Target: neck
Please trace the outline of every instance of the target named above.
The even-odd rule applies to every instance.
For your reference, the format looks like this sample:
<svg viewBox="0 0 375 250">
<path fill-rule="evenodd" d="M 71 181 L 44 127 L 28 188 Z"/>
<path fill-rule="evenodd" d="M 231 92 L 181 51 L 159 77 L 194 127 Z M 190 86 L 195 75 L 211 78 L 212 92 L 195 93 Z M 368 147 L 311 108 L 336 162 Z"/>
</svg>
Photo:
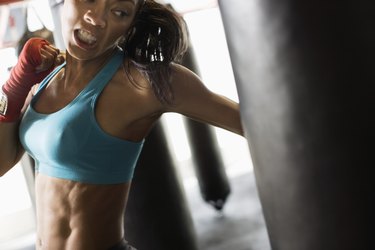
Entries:
<svg viewBox="0 0 375 250">
<path fill-rule="evenodd" d="M 73 84 L 75 85 L 80 84 L 85 84 L 95 76 L 111 57 L 115 52 L 118 48 L 114 48 L 107 51 L 100 56 L 92 59 L 86 60 L 80 60 L 72 56 L 66 51 L 66 64 L 64 74 L 63 76 L 64 80 L 64 87 L 68 87 Z"/>
</svg>

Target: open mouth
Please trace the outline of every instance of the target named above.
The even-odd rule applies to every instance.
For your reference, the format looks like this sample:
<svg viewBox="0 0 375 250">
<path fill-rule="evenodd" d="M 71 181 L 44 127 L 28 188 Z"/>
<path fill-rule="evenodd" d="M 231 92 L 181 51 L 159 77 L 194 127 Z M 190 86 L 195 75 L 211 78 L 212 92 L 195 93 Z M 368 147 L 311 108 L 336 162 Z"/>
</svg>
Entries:
<svg viewBox="0 0 375 250">
<path fill-rule="evenodd" d="M 91 48 L 96 45 L 97 39 L 92 33 L 91 33 L 85 30 L 80 29 L 76 29 L 74 33 L 75 35 L 75 39 L 80 47 L 87 48 Z"/>
</svg>

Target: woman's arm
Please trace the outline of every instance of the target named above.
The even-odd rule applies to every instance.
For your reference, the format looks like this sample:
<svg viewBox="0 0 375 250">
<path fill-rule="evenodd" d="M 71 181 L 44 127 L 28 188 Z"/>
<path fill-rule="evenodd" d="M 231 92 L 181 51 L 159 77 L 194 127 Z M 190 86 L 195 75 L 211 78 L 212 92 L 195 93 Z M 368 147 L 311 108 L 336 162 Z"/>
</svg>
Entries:
<svg viewBox="0 0 375 250">
<path fill-rule="evenodd" d="M 227 130 L 243 136 L 243 130 L 240 115 L 239 104 L 228 98 L 214 93 L 204 86 L 204 85 L 198 76 L 183 66 L 174 64 L 172 67 L 172 87 L 174 94 L 174 105 L 167 106 L 167 112 L 176 112 L 187 116 L 198 121 L 207 123 Z"/>
<path fill-rule="evenodd" d="M 0 176 L 2 176 L 12 168 L 20 159 L 23 155 L 24 151 L 22 147 L 19 142 L 18 135 L 18 128 L 19 122 L 13 122 L 9 123 L 1 122 L 0 125 L 0 141 L 1 145 L 0 154 Z"/>
<path fill-rule="evenodd" d="M 19 141 L 18 132 L 19 123 L 22 109 L 28 96 L 31 95 L 30 91 L 33 85 L 40 82 L 56 65 L 62 63 L 63 59 L 59 54 L 59 50 L 50 45 L 47 41 L 37 38 L 31 38 L 25 45 L 19 57 L 17 64 L 12 70 L 9 78 L 6 83 L 2 86 L 1 98 L 0 127 L 0 177 L 8 171 L 18 162 L 23 155 L 24 151 Z"/>
</svg>

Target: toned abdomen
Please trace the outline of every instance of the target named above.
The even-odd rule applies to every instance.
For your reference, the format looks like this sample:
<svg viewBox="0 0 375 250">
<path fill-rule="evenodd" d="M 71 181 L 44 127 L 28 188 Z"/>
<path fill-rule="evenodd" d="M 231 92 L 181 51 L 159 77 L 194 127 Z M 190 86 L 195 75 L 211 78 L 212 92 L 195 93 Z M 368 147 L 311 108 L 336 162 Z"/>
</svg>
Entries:
<svg viewBox="0 0 375 250">
<path fill-rule="evenodd" d="M 130 184 L 100 185 L 86 184 L 49 177 L 44 175 L 38 174 L 36 178 L 36 195 L 37 217 L 37 249 L 72 249 L 76 250 L 85 249 L 106 249 L 120 241 L 124 236 L 124 232 L 123 225 L 125 208 Z"/>
</svg>

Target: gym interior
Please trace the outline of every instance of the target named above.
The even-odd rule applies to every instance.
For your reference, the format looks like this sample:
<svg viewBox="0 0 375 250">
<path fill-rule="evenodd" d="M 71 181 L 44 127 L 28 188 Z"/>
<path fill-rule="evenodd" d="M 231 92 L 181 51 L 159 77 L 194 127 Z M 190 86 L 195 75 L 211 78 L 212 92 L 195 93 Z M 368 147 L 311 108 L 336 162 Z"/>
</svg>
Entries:
<svg viewBox="0 0 375 250">
<path fill-rule="evenodd" d="M 182 63 L 200 76 L 208 88 L 239 102 L 245 138 L 219 128 L 208 126 L 175 114 L 165 114 L 149 136 L 137 167 L 127 210 L 129 219 L 124 226 L 133 228 L 127 239 L 141 250 L 357 250 L 375 249 L 371 235 L 373 222 L 372 168 L 374 164 L 373 159 L 374 72 L 375 40 L 374 23 L 375 2 L 364 1 L 230 0 L 166 0 L 161 2 L 169 4 L 184 17 L 189 29 L 190 47 Z M 60 10 L 63 0 L 1 0 L 0 5 L 0 82 L 4 83 L 16 62 L 19 45 L 26 37 L 39 36 L 48 39 L 58 48 L 64 49 L 60 29 Z M 35 250 L 35 203 L 33 161 L 25 154 L 20 163 L 0 179 L 0 250 Z M 153 189 L 149 188 L 155 175 L 164 180 L 165 185 Z"/>
</svg>

